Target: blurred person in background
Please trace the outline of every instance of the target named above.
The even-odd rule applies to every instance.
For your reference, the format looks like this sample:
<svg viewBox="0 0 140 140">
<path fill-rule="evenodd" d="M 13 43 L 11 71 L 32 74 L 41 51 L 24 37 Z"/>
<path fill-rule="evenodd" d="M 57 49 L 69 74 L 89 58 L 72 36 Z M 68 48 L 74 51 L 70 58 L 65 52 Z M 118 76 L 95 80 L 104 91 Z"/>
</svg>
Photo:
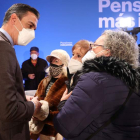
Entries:
<svg viewBox="0 0 140 140">
<path fill-rule="evenodd" d="M 30 48 L 30 59 L 27 60 L 22 63 L 22 67 L 21 69 L 24 81 L 25 81 L 24 88 L 26 90 L 36 90 L 38 86 L 38 85 L 43 78 L 44 78 L 46 73 L 45 74 L 45 70 L 48 66 L 48 65 L 47 61 L 41 58 L 39 58 L 39 48 L 34 46 Z"/>
</svg>

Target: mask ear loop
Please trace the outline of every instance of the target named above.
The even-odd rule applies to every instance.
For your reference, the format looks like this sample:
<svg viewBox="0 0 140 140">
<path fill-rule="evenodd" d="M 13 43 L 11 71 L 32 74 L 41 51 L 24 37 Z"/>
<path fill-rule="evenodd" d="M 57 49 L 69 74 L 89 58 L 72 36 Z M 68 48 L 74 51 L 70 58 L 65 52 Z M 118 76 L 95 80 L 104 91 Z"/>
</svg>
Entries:
<svg viewBox="0 0 140 140">
<path fill-rule="evenodd" d="M 24 28 L 19 18 L 18 19 L 22 27 L 23 28 Z"/>
<path fill-rule="evenodd" d="M 107 49 L 103 49 L 103 50 L 96 54 L 97 55 L 101 53 L 106 50 L 106 51 L 110 51 Z"/>
<path fill-rule="evenodd" d="M 101 51 L 100 52 L 95 55 L 97 55 L 103 52 L 104 51 L 106 50 L 103 50 Z"/>
<path fill-rule="evenodd" d="M 18 19 L 22 27 L 23 29 L 23 26 L 20 20 L 19 19 L 18 17 Z M 18 31 L 19 32 L 18 28 L 14 25 L 14 26 Z"/>
<path fill-rule="evenodd" d="M 14 26 L 17 30 L 19 32 L 18 28 L 14 25 Z"/>
</svg>

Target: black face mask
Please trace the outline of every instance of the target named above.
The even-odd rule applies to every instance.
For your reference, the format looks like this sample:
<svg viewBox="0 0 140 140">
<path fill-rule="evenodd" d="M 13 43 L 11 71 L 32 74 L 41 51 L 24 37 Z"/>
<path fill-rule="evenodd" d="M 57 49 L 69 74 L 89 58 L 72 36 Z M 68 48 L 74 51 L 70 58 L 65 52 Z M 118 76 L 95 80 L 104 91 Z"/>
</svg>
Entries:
<svg viewBox="0 0 140 140">
<path fill-rule="evenodd" d="M 49 67 L 50 74 L 51 76 L 55 78 L 55 77 L 59 75 L 62 71 L 63 64 L 61 65 L 50 64 L 50 69 Z"/>
</svg>

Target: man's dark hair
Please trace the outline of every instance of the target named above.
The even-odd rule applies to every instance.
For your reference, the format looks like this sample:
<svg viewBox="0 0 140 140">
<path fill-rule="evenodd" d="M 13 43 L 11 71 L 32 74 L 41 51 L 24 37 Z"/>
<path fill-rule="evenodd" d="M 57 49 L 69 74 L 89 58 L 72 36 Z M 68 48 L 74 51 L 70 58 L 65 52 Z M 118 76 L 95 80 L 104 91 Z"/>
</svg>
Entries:
<svg viewBox="0 0 140 140">
<path fill-rule="evenodd" d="M 3 25 L 8 22 L 12 14 L 15 13 L 18 17 L 20 20 L 21 20 L 24 15 L 26 15 L 27 12 L 31 12 L 36 15 L 36 16 L 39 20 L 39 16 L 40 16 L 38 11 L 34 8 L 26 4 L 23 4 L 20 3 L 12 5 L 6 12 L 5 15 L 3 22 Z"/>
</svg>

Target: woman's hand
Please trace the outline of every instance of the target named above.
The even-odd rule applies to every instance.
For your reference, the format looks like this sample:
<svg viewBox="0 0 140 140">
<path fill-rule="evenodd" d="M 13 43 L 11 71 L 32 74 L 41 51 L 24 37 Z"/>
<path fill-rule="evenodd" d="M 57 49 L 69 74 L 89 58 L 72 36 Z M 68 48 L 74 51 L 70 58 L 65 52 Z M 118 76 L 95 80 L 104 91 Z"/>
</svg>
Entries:
<svg viewBox="0 0 140 140">
<path fill-rule="evenodd" d="M 34 97 L 35 96 L 32 96 L 26 95 L 26 99 L 27 101 L 31 101 Z"/>
<path fill-rule="evenodd" d="M 72 90 L 69 94 L 68 91 L 68 89 L 66 87 L 66 90 L 64 92 L 62 97 L 60 101 L 67 100 L 70 96 L 72 94 Z"/>
</svg>

